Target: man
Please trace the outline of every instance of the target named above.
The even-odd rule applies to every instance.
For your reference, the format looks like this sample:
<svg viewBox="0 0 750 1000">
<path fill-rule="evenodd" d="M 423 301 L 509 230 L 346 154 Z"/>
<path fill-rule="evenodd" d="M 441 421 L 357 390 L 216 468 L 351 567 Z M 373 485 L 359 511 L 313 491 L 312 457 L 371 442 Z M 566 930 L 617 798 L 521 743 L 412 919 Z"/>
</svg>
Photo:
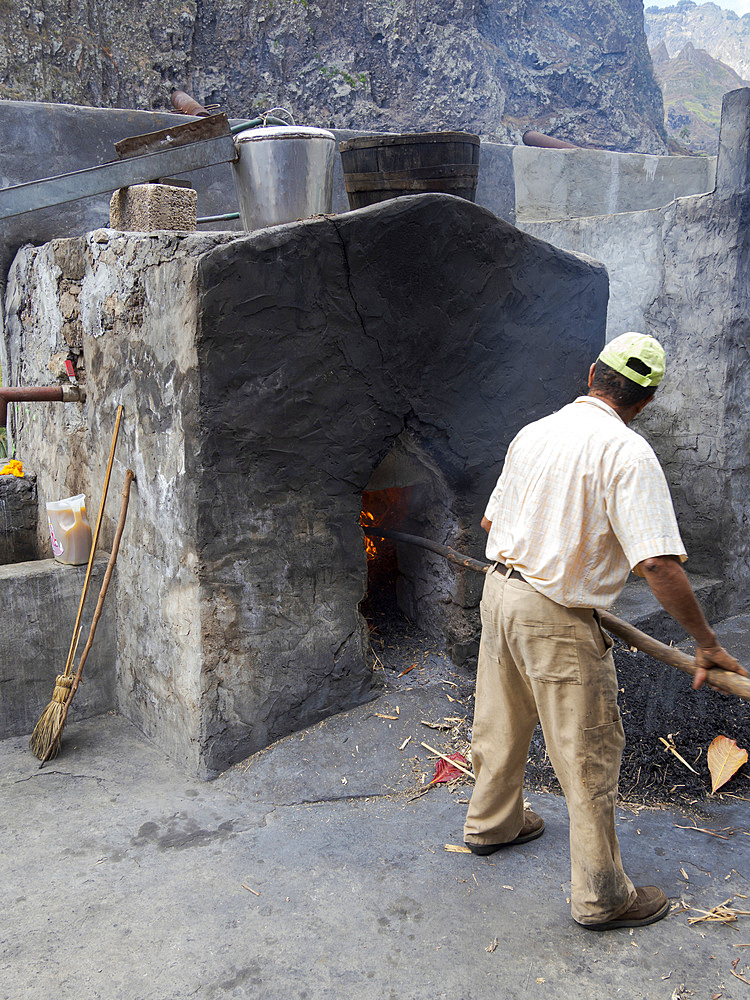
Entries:
<svg viewBox="0 0 750 1000">
<path fill-rule="evenodd" d="M 744 669 L 719 645 L 698 604 L 681 564 L 686 558 L 666 480 L 652 448 L 627 425 L 649 403 L 665 371 L 664 350 L 653 337 L 628 332 L 609 343 L 589 370 L 589 394 L 521 430 L 511 444 L 481 525 L 488 533 L 486 555 L 495 564 L 487 575 L 481 606 L 482 624 L 471 757 L 476 780 L 464 827 L 465 844 L 476 854 L 487 855 L 507 845 L 529 842 L 544 833 L 544 820 L 523 806 L 522 784 L 530 741 L 537 721 L 541 722 L 549 756 L 566 797 L 570 819 L 572 918 L 585 927 L 598 930 L 646 925 L 665 916 L 670 906 L 662 890 L 652 886 L 636 888 L 624 872 L 615 830 L 614 812 L 624 735 L 617 704 L 617 682 L 609 635 L 602 631 L 595 608 L 607 608 L 621 592 L 631 568 L 646 580 L 662 605 L 697 641 L 695 689 L 701 687 L 713 665 L 744 674 Z"/>
</svg>

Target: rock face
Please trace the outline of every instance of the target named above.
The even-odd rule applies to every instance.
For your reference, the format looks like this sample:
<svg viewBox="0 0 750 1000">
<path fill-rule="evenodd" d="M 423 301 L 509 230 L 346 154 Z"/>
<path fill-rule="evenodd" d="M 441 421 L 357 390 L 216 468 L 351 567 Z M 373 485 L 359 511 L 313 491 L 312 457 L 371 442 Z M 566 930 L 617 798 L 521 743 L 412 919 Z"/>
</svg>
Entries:
<svg viewBox="0 0 750 1000">
<path fill-rule="evenodd" d="M 652 54 L 654 71 L 662 89 L 664 99 L 666 128 L 671 141 L 693 152 L 715 155 L 718 149 L 722 102 L 725 93 L 744 87 L 746 82 L 731 68 L 689 42 L 671 59 L 665 42 L 661 41 Z"/>
<path fill-rule="evenodd" d="M 724 9 L 715 3 L 705 3 L 697 4 L 691 0 L 680 0 L 673 6 L 662 8 L 645 6 L 645 24 L 649 47 L 653 50 L 664 40 L 669 57 L 674 58 L 689 43 L 734 70 L 741 79 L 750 80 L 750 15 L 739 16 L 732 11 Z"/>
<path fill-rule="evenodd" d="M 37 466 L 40 503 L 73 479 L 82 491 L 98 497 L 117 403 L 126 407 L 112 484 L 131 466 L 138 477 L 118 566 L 118 698 L 121 711 L 193 770 L 208 776 L 286 733 L 367 697 L 370 681 L 367 630 L 358 609 L 367 585 L 365 546 L 359 523 L 363 491 L 389 485 L 385 459 L 394 457 L 395 474 L 414 487 L 402 528 L 481 556 L 478 522 L 511 438 L 526 421 L 547 413 L 574 395 L 604 338 L 608 278 L 600 265 L 535 240 L 472 203 L 444 195 L 423 195 L 247 235 L 120 234 L 111 230 L 20 251 L 9 277 L 6 318 L 12 368 L 32 380 L 61 336 L 60 273 L 82 274 L 77 298 L 88 400 L 17 418 L 17 448 Z M 427 629 L 466 649 L 465 623 L 475 611 L 481 579 L 429 555 L 404 557 L 405 597 Z"/>
<path fill-rule="evenodd" d="M 433 0 L 429 4 L 412 0 L 289 0 L 233 0 L 229 3 L 185 1 L 171 6 L 149 0 L 139 5 L 85 0 L 74 5 L 52 0 L 43 8 L 0 4 L 0 97 L 16 100 L 57 101 L 101 106 L 165 109 L 172 88 L 188 89 L 202 104 L 217 103 L 232 116 L 250 115 L 273 106 L 289 107 L 299 123 L 385 131 L 463 128 L 503 142 L 519 140 L 524 129 L 533 127 L 585 145 L 652 153 L 666 152 L 661 95 L 652 73 L 639 0 L 603 0 L 595 5 L 579 0 L 561 4 L 555 0 Z"/>
</svg>

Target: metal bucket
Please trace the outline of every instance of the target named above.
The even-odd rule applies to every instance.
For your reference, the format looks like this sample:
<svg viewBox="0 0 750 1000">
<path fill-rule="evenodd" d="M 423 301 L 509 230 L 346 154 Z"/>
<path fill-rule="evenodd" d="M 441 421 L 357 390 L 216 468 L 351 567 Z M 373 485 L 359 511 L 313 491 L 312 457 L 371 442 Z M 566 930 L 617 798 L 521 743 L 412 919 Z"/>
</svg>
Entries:
<svg viewBox="0 0 750 1000">
<path fill-rule="evenodd" d="M 233 167 L 241 221 L 245 230 L 250 231 L 331 212 L 334 161 L 336 145 L 334 133 L 320 128 L 290 126 L 253 128 L 237 134 L 234 139 L 240 157 Z"/>
</svg>

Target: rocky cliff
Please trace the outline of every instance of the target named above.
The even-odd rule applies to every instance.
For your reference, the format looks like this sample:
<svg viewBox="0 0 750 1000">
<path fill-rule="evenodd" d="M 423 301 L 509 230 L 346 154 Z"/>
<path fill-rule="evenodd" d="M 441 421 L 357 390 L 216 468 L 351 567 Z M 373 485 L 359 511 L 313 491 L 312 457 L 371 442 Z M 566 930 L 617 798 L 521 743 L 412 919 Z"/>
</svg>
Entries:
<svg viewBox="0 0 750 1000">
<path fill-rule="evenodd" d="M 0 97 L 118 107 L 165 109 L 172 88 L 186 89 L 204 104 L 215 103 L 235 117 L 276 106 L 289 107 L 299 122 L 382 131 L 463 128 L 500 141 L 519 141 L 523 130 L 531 126 L 578 143 L 628 151 L 663 152 L 666 148 L 661 93 L 654 79 L 644 31 L 641 0 L 568 0 L 354 0 L 180 0 L 172 4 L 149 0 L 135 6 L 122 0 L 48 0 L 39 6 L 0 0 Z"/>
<path fill-rule="evenodd" d="M 727 92 L 746 86 L 750 76 L 750 14 L 742 17 L 713 3 L 696 4 L 693 0 L 681 0 L 673 6 L 664 8 L 646 7 L 645 24 L 656 76 L 662 89 L 666 116 L 665 123 L 670 142 L 681 144 L 693 152 L 713 154 L 717 152 L 722 99 Z"/>
<path fill-rule="evenodd" d="M 649 46 L 653 50 L 663 40 L 670 58 L 675 57 L 687 43 L 692 43 L 695 48 L 704 50 L 715 59 L 730 67 L 744 80 L 750 79 L 750 13 L 740 17 L 732 11 L 726 10 L 712 2 L 697 4 L 691 0 L 681 0 L 673 6 L 665 8 L 646 7 L 645 22 Z"/>
<path fill-rule="evenodd" d="M 663 39 L 652 52 L 654 71 L 662 89 L 665 109 L 665 120 L 668 136 L 691 152 L 715 155 L 718 149 L 723 94 L 749 85 L 732 68 L 715 59 L 704 50 L 695 48 L 691 42 L 687 42 L 677 55 L 671 59 Z"/>
</svg>

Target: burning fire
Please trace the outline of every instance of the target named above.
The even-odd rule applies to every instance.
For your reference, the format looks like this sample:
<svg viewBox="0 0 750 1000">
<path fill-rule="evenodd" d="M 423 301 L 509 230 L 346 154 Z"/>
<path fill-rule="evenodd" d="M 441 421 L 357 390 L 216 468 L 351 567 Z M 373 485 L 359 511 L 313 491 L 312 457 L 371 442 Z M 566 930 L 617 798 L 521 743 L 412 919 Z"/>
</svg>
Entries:
<svg viewBox="0 0 750 1000">
<path fill-rule="evenodd" d="M 360 517 L 360 526 L 376 528 L 381 526 L 386 527 L 397 528 L 405 518 L 408 510 L 411 487 L 400 488 L 395 487 L 387 489 L 363 492 L 363 506 Z M 371 538 L 365 535 L 367 561 L 374 559 L 383 547 L 390 544 L 388 540 Z"/>
</svg>

